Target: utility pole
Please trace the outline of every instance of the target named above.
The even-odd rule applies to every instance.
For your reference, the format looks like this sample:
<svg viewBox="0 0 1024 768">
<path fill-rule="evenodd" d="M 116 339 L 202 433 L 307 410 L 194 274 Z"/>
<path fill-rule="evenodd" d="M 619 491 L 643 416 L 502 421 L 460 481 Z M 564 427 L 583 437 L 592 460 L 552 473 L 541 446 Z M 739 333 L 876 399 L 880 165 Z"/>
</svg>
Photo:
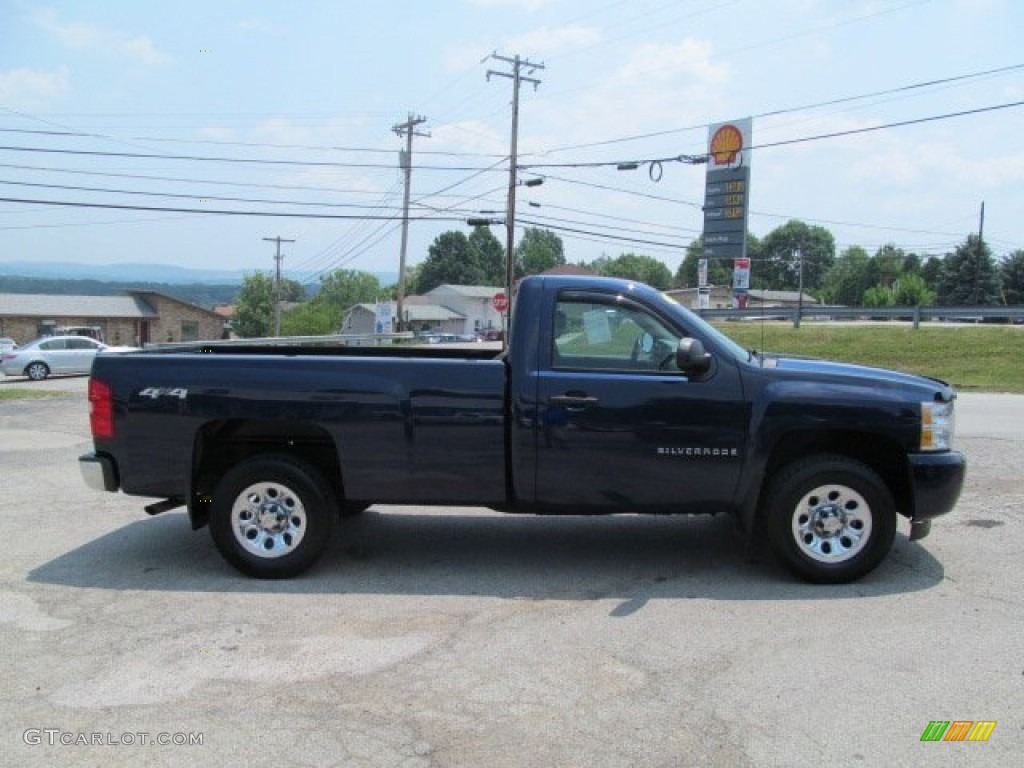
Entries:
<svg viewBox="0 0 1024 768">
<path fill-rule="evenodd" d="M 798 301 L 797 312 L 795 317 L 794 328 L 799 328 L 800 326 L 803 304 L 803 264 L 802 251 L 798 248 L 795 252 L 798 266 Z"/>
<path fill-rule="evenodd" d="M 282 260 L 281 249 L 281 242 L 294 243 L 295 240 L 284 239 L 279 236 L 272 238 L 263 238 L 264 241 L 272 242 L 276 243 L 275 265 L 274 298 L 274 336 L 280 336 L 280 322 L 281 264 Z"/>
<path fill-rule="evenodd" d="M 981 265 L 983 257 L 983 236 L 985 212 L 985 204 L 982 200 L 980 208 L 977 255 L 974 266 L 974 283 L 973 287 L 974 295 L 974 301 L 971 303 L 980 304 L 984 301 L 980 294 L 980 279 Z"/>
<path fill-rule="evenodd" d="M 534 90 L 540 85 L 540 80 L 524 75 L 524 68 L 528 75 L 539 69 L 544 69 L 544 64 L 536 64 L 521 58 L 518 54 L 511 58 L 493 53 L 490 58 L 512 65 L 512 73 L 487 70 L 487 81 L 493 75 L 513 79 L 513 108 L 510 149 L 508 196 L 506 216 L 506 296 L 510 307 L 506 313 L 505 343 L 507 347 L 510 337 L 510 322 L 514 281 L 513 256 L 517 175 L 517 147 L 520 85 L 522 81 L 534 84 Z"/>
<path fill-rule="evenodd" d="M 412 144 L 413 136 L 430 137 L 429 133 L 415 131 L 417 126 L 427 121 L 424 116 L 414 117 L 413 113 L 408 113 L 406 122 L 394 125 L 393 130 L 398 136 L 406 138 L 406 149 L 400 153 L 400 166 L 404 172 L 404 192 L 403 217 L 401 238 L 397 306 L 397 320 L 396 331 L 404 331 L 405 320 L 404 311 L 404 302 L 406 290 L 406 261 L 408 238 L 411 172 L 412 164 Z"/>
</svg>

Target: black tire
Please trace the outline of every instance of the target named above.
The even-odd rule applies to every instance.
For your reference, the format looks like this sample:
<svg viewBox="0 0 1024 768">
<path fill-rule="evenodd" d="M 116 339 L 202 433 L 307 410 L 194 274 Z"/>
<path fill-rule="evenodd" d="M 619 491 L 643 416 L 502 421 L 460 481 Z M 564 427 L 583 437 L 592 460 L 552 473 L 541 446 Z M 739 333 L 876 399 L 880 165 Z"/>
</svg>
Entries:
<svg viewBox="0 0 1024 768">
<path fill-rule="evenodd" d="M 799 460 L 784 468 L 770 484 L 766 500 L 765 512 L 768 533 L 773 552 L 780 561 L 795 574 L 807 581 L 822 584 L 846 583 L 860 578 L 875 568 L 891 549 L 896 530 L 897 514 L 891 493 L 877 473 L 859 461 L 836 455 L 822 455 Z"/>
<path fill-rule="evenodd" d="M 248 459 L 236 465 L 223 476 L 212 496 L 210 528 L 214 543 L 227 562 L 246 575 L 266 579 L 290 578 L 308 569 L 320 557 L 330 538 L 336 508 L 329 485 L 315 468 L 287 456 L 267 455 Z"/>
<path fill-rule="evenodd" d="M 25 369 L 25 375 L 30 379 L 34 381 L 41 381 L 46 379 L 50 374 L 50 369 L 45 363 L 37 361 L 29 364 Z"/>
</svg>

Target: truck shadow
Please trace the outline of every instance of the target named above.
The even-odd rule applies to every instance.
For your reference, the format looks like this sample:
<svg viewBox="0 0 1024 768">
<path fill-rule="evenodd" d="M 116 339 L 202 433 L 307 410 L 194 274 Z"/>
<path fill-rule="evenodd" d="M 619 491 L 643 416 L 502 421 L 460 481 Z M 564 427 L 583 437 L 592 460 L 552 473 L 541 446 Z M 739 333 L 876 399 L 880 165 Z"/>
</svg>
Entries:
<svg viewBox="0 0 1024 768">
<path fill-rule="evenodd" d="M 611 615 L 627 616 L 655 599 L 798 600 L 874 596 L 926 590 L 943 581 L 943 566 L 924 549 L 899 533 L 892 552 L 879 568 L 857 583 L 837 586 L 804 585 L 775 564 L 768 554 L 746 546 L 727 518 L 674 516 L 548 517 L 502 515 L 479 509 L 442 514 L 402 507 L 374 507 L 355 519 L 342 521 L 319 564 L 298 579 L 264 582 L 239 575 L 219 557 L 206 531 L 192 532 L 182 512 L 126 525 L 33 569 L 27 578 L 32 582 L 85 588 L 227 593 L 488 596 L 511 599 L 556 600 L 622 599 Z"/>
</svg>

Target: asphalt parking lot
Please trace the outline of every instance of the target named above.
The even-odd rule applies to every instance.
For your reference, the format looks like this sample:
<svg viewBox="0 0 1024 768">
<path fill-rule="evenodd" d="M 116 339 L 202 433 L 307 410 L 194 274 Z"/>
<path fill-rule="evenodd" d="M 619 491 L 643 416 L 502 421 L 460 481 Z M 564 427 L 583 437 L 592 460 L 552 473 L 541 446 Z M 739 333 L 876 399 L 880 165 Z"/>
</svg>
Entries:
<svg viewBox="0 0 1024 768">
<path fill-rule="evenodd" d="M 905 520 L 888 561 L 860 583 L 834 587 L 801 585 L 756 551 L 745 551 L 725 519 L 620 517 L 589 519 L 504 516 L 487 511 L 377 507 L 341 526 L 325 559 L 301 579 L 271 584 L 242 578 L 220 560 L 206 531 L 192 532 L 182 511 L 147 518 L 142 499 L 92 492 L 81 482 L 75 458 L 89 447 L 84 377 L 37 382 L 0 378 L 0 388 L 50 389 L 62 394 L 45 400 L 0 400 L 0 471 L 9 554 L 0 561 L 1 763 L 6 766 L 72 765 L 135 766 L 191 765 L 400 766 L 1010 766 L 1024 756 L 1024 601 L 1020 584 L 1024 396 L 962 394 L 958 414 L 959 447 L 969 458 L 967 486 L 956 511 L 920 543 L 909 544 Z M 995 721 L 985 742 L 921 742 L 931 721 Z"/>
</svg>

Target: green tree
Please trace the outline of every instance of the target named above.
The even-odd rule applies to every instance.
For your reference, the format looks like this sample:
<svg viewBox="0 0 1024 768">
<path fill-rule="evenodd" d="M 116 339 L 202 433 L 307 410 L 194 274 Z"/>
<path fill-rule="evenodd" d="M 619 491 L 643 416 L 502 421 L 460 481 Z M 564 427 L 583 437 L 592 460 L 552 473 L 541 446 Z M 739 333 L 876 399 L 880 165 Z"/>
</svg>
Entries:
<svg viewBox="0 0 1024 768">
<path fill-rule="evenodd" d="M 907 256 L 903 250 L 890 243 L 879 248 L 875 255 L 875 259 L 879 279 L 882 284 L 888 286 L 893 285 L 903 272 Z"/>
<path fill-rule="evenodd" d="M 505 285 L 506 277 L 505 250 L 503 246 L 488 226 L 477 226 L 473 230 L 468 239 L 472 257 L 480 267 L 482 276 L 481 285 L 500 286 Z"/>
<path fill-rule="evenodd" d="M 937 291 L 939 304 L 946 306 L 976 306 L 995 305 L 1000 303 L 999 273 L 988 246 L 975 235 L 970 235 L 953 253 L 946 256 L 939 278 Z"/>
<path fill-rule="evenodd" d="M 699 286 L 699 261 L 703 258 L 703 240 L 702 236 L 693 240 L 687 247 L 686 253 L 675 274 L 673 281 L 673 287 L 682 288 L 694 288 Z M 708 262 L 708 275 L 707 279 L 709 285 L 732 285 L 732 261 L 712 258 Z M 748 236 L 748 253 L 750 246 L 751 236 Z"/>
<path fill-rule="evenodd" d="M 552 268 L 566 264 L 563 244 L 561 238 L 551 231 L 537 228 L 527 228 L 520 242 L 515 249 L 515 259 L 517 274 L 522 275 L 538 274 Z"/>
<path fill-rule="evenodd" d="M 672 274 L 662 262 L 652 257 L 630 253 L 625 253 L 611 260 L 605 257 L 596 261 L 591 268 L 605 276 L 623 278 L 645 283 L 661 290 L 666 290 L 672 287 Z"/>
<path fill-rule="evenodd" d="M 777 228 L 764 237 L 760 243 L 758 263 L 753 265 L 763 279 L 763 285 L 768 289 L 795 290 L 798 286 L 801 263 L 802 261 L 804 291 L 816 291 L 824 285 L 825 276 L 835 260 L 835 244 L 833 235 L 825 228 L 818 226 L 810 226 L 798 220 L 792 220 Z"/>
<path fill-rule="evenodd" d="M 265 273 L 257 272 L 244 275 L 242 287 L 239 292 L 232 324 L 235 333 L 244 338 L 266 337 L 272 333 L 274 313 L 274 293 L 273 279 Z"/>
<path fill-rule="evenodd" d="M 1004 303 L 1008 305 L 1019 305 L 1024 304 L 1024 250 L 1017 250 L 1006 257 L 1000 265 L 1000 273 L 1002 281 Z"/>
<path fill-rule="evenodd" d="M 303 302 L 307 297 L 305 287 L 298 281 L 286 278 L 282 278 L 280 286 L 280 300 L 283 302 Z"/>
<path fill-rule="evenodd" d="M 875 283 L 870 269 L 871 258 L 865 249 L 859 246 L 850 246 L 841 253 L 826 275 L 822 298 L 829 303 L 850 306 L 859 306 L 863 300 L 864 292 Z"/>
<path fill-rule="evenodd" d="M 313 301 L 335 307 L 342 312 L 346 312 L 353 306 L 359 303 L 376 301 L 383 291 L 376 275 L 362 271 L 339 269 L 327 275 L 322 276 L 319 290 Z"/>
<path fill-rule="evenodd" d="M 425 293 L 443 284 L 468 285 L 478 285 L 484 283 L 484 272 L 479 263 L 466 235 L 460 231 L 448 231 L 440 234 L 429 247 L 427 258 L 419 265 L 416 288 L 419 293 Z"/>
<path fill-rule="evenodd" d="M 892 291 L 889 287 L 882 284 L 877 284 L 867 289 L 863 294 L 862 303 L 864 307 L 885 307 L 894 305 L 894 299 Z"/>
<path fill-rule="evenodd" d="M 944 258 L 935 256 L 929 256 L 921 265 L 920 270 L 920 274 L 931 290 L 936 291 L 939 284 L 940 276 L 943 268 Z"/>
<path fill-rule="evenodd" d="M 894 303 L 898 306 L 926 306 L 935 304 L 936 294 L 927 285 L 921 275 L 910 273 L 905 273 L 899 279 L 895 290 Z"/>
<path fill-rule="evenodd" d="M 354 306 L 360 303 L 374 302 L 386 296 L 387 291 L 381 287 L 376 275 L 361 271 L 340 269 L 322 276 L 318 293 L 312 300 L 282 315 L 282 335 L 319 335 L 338 333 L 344 315 Z"/>
<path fill-rule="evenodd" d="M 305 336 L 334 334 L 338 332 L 340 324 L 339 315 L 335 308 L 324 302 L 319 302 L 313 299 L 283 313 L 281 319 L 281 336 Z"/>
</svg>

